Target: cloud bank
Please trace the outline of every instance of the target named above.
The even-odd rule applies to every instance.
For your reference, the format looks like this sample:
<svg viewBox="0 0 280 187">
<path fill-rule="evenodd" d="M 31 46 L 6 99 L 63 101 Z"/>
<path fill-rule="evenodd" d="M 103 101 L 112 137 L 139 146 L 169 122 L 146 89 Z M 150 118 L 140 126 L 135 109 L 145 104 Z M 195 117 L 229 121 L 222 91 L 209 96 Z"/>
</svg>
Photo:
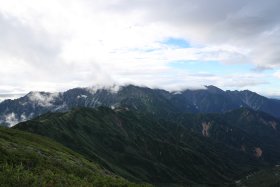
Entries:
<svg viewBox="0 0 280 187">
<path fill-rule="evenodd" d="M 125 84 L 130 83 L 173 90 L 185 88 L 196 88 L 205 85 L 213 84 L 224 88 L 241 89 L 245 88 L 261 91 L 266 87 L 267 92 L 280 93 L 276 88 L 279 77 L 280 59 L 279 55 L 280 47 L 280 17 L 278 9 L 280 2 L 276 0 L 265 1 L 257 0 L 238 0 L 232 1 L 212 0 L 211 2 L 203 0 L 136 0 L 132 1 L 128 0 L 91 1 L 87 0 L 44 0 L 40 1 L 32 0 L 0 0 L 0 61 L 1 69 L 0 90 L 9 94 L 27 92 L 31 90 L 58 91 L 78 86 Z M 225 73 L 214 71 L 215 66 L 214 61 L 222 64 L 228 69 L 237 64 L 249 64 L 253 67 L 242 73 L 233 71 Z M 198 65 L 195 70 L 188 68 L 192 62 L 200 63 L 201 68 L 210 62 L 214 67 L 206 71 L 201 71 Z M 167 42 L 170 37 L 188 42 L 189 46 L 172 45 Z M 170 64 L 180 62 L 185 64 L 185 68 L 175 68 Z"/>
</svg>

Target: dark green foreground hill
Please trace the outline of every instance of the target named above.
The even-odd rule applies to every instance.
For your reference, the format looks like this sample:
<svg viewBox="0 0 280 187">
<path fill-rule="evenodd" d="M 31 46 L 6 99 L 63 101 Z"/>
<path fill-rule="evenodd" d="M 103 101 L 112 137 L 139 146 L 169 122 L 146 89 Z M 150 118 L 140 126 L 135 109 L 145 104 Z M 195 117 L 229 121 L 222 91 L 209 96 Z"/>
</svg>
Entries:
<svg viewBox="0 0 280 187">
<path fill-rule="evenodd" d="M 269 167 L 279 161 L 280 155 L 278 148 L 280 144 L 276 138 L 280 137 L 278 131 L 279 121 L 260 113 L 245 109 L 231 113 L 218 115 L 186 115 L 182 114 L 169 120 L 162 120 L 155 118 L 150 115 L 137 113 L 123 109 L 112 109 L 102 107 L 97 109 L 82 108 L 63 113 L 49 113 L 29 121 L 18 124 L 15 128 L 46 136 L 55 140 L 83 155 L 88 159 L 97 162 L 111 171 L 132 181 L 143 181 L 155 184 L 163 183 L 182 184 L 186 185 L 201 184 L 217 186 L 235 185 L 235 181 L 245 176 L 249 173 L 265 167 Z M 254 124 L 259 131 L 252 131 Z M 236 118 L 234 122 L 231 117 Z M 273 133 L 269 136 L 269 131 Z"/>
<path fill-rule="evenodd" d="M 13 129 L 8 129 L 0 128 L 0 186 L 22 186 L 20 187 L 29 186 L 68 186 L 137 186 L 121 178 L 116 176 L 109 172 L 101 168 L 97 165 L 87 160 L 80 155 L 61 145 L 47 138 Z"/>
</svg>

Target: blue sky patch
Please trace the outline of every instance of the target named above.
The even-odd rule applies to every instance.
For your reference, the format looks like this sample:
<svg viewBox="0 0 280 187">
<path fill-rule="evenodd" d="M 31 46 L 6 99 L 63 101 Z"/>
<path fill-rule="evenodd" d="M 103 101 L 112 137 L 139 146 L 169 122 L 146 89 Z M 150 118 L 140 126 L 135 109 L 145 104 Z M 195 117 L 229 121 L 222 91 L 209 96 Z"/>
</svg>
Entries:
<svg viewBox="0 0 280 187">
<path fill-rule="evenodd" d="M 169 67 L 175 68 L 178 69 L 184 69 L 190 72 L 202 72 L 214 74 L 219 75 L 233 74 L 240 73 L 246 73 L 250 72 L 253 68 L 253 65 L 249 64 L 225 64 L 215 61 L 175 61 L 169 63 Z"/>
<path fill-rule="evenodd" d="M 169 38 L 165 40 L 161 43 L 163 44 L 171 46 L 174 46 L 180 48 L 190 48 L 191 46 L 189 42 L 181 38 Z"/>
</svg>

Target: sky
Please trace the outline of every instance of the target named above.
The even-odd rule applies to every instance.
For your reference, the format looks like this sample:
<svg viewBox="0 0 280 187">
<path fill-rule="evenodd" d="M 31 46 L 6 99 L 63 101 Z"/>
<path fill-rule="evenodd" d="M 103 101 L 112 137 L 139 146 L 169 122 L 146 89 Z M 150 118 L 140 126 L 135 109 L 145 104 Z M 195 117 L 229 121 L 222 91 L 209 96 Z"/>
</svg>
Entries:
<svg viewBox="0 0 280 187">
<path fill-rule="evenodd" d="M 0 0 L 0 98 L 14 97 L 32 91 L 48 91 L 53 92 L 62 91 L 76 87 L 84 87 L 98 85 L 104 86 L 130 84 L 166 89 L 171 91 L 189 88 L 193 89 L 201 88 L 205 85 L 214 85 L 225 90 L 243 90 L 248 89 L 270 97 L 280 96 L 280 10 L 280 1 L 276 0 L 263 1 L 259 0 L 123 0 Z"/>
</svg>

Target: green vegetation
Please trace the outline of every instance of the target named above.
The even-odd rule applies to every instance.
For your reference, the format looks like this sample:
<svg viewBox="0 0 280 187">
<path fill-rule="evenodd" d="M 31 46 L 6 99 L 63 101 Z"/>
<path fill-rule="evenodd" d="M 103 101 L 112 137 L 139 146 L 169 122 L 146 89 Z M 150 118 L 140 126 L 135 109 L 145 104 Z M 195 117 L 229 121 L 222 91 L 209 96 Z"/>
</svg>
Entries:
<svg viewBox="0 0 280 187">
<path fill-rule="evenodd" d="M 157 119 L 147 114 L 144 115 L 137 113 L 120 109 L 113 110 L 102 107 L 97 109 L 79 108 L 66 113 L 49 113 L 30 121 L 18 124 L 15 128 L 35 133 L 49 137 L 78 152 L 95 162 L 97 162 L 109 170 L 130 180 L 135 181 L 143 181 L 156 184 L 161 183 L 184 183 L 184 185 L 203 184 L 215 186 L 224 186 L 231 183 L 235 180 L 258 168 L 264 161 L 255 158 L 254 154 L 243 151 L 225 143 L 214 137 L 204 137 L 201 132 L 201 121 L 205 120 L 205 117 L 184 119 L 186 122 L 190 121 L 197 126 L 197 131 L 186 124 L 180 122 L 179 118 L 174 118 L 169 121 Z"/>
<path fill-rule="evenodd" d="M 239 187 L 279 187 L 280 185 L 280 168 L 279 166 L 275 166 L 277 167 L 265 169 L 258 172 L 248 174 L 248 175 L 241 180 L 236 181 L 236 186 Z"/>
<path fill-rule="evenodd" d="M 222 114 L 199 114 L 195 115 L 191 114 L 179 114 L 178 117 L 173 118 L 174 121 L 180 124 L 196 133 L 201 134 L 202 130 L 202 123 L 205 122 L 209 123 L 210 127 L 208 131 L 209 139 L 211 139 L 220 142 L 236 149 L 242 150 L 248 154 L 252 155 L 256 155 L 255 149 L 259 147 L 262 151 L 262 154 L 260 160 L 264 161 L 273 165 L 280 163 L 280 121 L 277 119 L 265 113 L 261 112 L 257 112 L 247 108 L 242 108 L 237 110 Z"/>
<path fill-rule="evenodd" d="M 1 186 L 71 186 L 138 186 L 133 184 L 101 168 L 97 165 L 87 160 L 80 155 L 61 145 L 47 138 L 13 129 L 0 128 L 0 176 Z"/>
</svg>

